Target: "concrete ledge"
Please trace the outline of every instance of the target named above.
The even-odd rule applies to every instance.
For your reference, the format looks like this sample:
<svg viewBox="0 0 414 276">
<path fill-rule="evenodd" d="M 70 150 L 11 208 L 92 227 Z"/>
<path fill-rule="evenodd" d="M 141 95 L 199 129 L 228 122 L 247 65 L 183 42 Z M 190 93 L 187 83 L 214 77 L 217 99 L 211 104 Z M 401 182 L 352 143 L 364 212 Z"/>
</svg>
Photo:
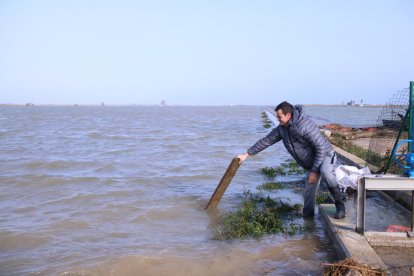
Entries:
<svg viewBox="0 0 414 276">
<path fill-rule="evenodd" d="M 409 191 L 384 191 L 386 194 L 399 204 L 403 206 L 405 208 L 409 210 L 412 210 L 412 193 Z"/>
<path fill-rule="evenodd" d="M 387 267 L 376 253 L 364 236 L 355 232 L 355 225 L 348 221 L 347 217 L 341 220 L 337 220 L 333 218 L 336 210 L 334 204 L 323 204 L 319 206 L 319 213 L 324 220 L 329 234 L 334 242 L 338 255 L 343 258 L 351 258 L 360 263 L 365 264 L 374 269 L 378 269 L 386 271 Z"/>
<path fill-rule="evenodd" d="M 409 237 L 407 233 L 408 232 L 384 232 L 366 231 L 364 234 L 365 237 L 372 247 L 373 246 L 377 246 L 398 247 L 409 247 L 414 248 L 414 237 Z"/>
</svg>

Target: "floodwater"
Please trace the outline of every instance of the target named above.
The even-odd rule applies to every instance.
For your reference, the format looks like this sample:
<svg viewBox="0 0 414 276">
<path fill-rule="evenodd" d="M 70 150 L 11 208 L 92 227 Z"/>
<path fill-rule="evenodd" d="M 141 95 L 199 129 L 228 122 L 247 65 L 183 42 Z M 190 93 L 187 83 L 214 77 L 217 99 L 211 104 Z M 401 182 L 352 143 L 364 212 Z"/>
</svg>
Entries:
<svg viewBox="0 0 414 276">
<path fill-rule="evenodd" d="M 278 165 L 290 157 L 280 143 L 251 158 L 241 166 L 216 211 L 205 212 L 204 208 L 232 158 L 245 150 L 268 132 L 263 126 L 261 115 L 263 107 L 247 106 L 199 107 L 145 106 L 115 107 L 71 106 L 0 106 L 0 275 L 45 274 L 90 275 L 243 275 L 318 274 L 321 270 L 320 263 L 336 260 L 335 251 L 320 219 L 305 221 L 300 217 L 297 222 L 307 229 L 295 236 L 271 235 L 257 240 L 253 239 L 226 241 L 212 240 L 218 214 L 235 208 L 242 199 L 244 191 L 258 192 L 256 187 L 266 181 L 259 171 L 261 167 Z M 350 107 L 340 114 L 336 108 L 329 112 L 329 107 L 309 107 L 309 113 L 331 122 L 352 122 Z M 366 124 L 374 124 L 380 109 L 362 108 L 357 111 L 365 114 Z M 296 193 L 281 195 L 288 201 L 301 203 L 302 197 Z M 355 123 L 361 123 L 361 115 Z"/>
</svg>

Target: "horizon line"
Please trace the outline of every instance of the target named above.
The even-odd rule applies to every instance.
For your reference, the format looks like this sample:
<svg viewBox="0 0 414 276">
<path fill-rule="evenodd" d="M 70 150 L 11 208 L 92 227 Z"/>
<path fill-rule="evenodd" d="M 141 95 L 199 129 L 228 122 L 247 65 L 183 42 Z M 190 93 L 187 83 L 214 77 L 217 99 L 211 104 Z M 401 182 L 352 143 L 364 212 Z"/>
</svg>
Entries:
<svg viewBox="0 0 414 276">
<path fill-rule="evenodd" d="M 53 104 L 55 103 L 47 104 L 41 104 L 27 103 L 23 104 L 9 103 L 0 103 L 0 106 L 29 106 L 27 107 L 34 106 L 63 106 L 67 107 L 70 106 L 74 107 L 79 106 L 84 106 L 107 107 L 117 107 L 126 106 L 130 107 L 135 106 L 158 106 L 162 107 L 175 106 L 202 106 L 211 107 L 218 106 L 216 107 L 223 106 L 273 106 L 278 104 L 204 104 L 206 105 L 200 104 L 108 104 L 104 103 L 96 104 Z M 313 106 L 334 106 L 357 107 L 378 107 L 387 106 L 387 104 L 363 104 L 362 106 L 358 104 L 353 105 L 341 104 L 317 104 L 313 103 L 309 104 L 299 104 L 294 105 Z"/>
</svg>

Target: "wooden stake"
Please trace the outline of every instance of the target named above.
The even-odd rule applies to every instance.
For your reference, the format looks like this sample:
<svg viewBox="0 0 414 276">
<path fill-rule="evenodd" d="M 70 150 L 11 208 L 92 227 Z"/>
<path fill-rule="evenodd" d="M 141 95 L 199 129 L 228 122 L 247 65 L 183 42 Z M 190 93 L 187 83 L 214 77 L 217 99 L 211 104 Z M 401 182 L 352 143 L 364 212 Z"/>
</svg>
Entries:
<svg viewBox="0 0 414 276">
<path fill-rule="evenodd" d="M 220 201 L 223 195 L 230 183 L 237 171 L 240 165 L 240 163 L 239 165 L 240 159 L 236 157 L 232 159 L 232 160 L 221 180 L 213 194 L 210 200 L 205 208 L 205 210 L 216 207 Z"/>
</svg>

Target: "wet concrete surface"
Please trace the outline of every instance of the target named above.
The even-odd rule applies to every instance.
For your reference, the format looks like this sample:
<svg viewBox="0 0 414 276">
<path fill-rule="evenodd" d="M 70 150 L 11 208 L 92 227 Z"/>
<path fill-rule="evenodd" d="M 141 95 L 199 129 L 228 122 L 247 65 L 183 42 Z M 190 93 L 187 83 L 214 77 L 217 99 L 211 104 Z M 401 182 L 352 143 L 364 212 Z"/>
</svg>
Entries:
<svg viewBox="0 0 414 276">
<path fill-rule="evenodd" d="M 355 195 L 351 195 L 346 202 L 346 217 L 342 220 L 338 220 L 332 219 L 336 208 L 333 204 L 320 205 L 320 214 L 324 219 L 329 232 L 336 245 L 338 255 L 345 257 L 351 257 L 356 261 L 370 265 L 371 267 L 384 268 L 392 275 L 413 275 L 414 259 L 414 238 L 408 236 L 406 232 L 394 233 L 390 233 L 386 232 L 390 224 L 405 227 L 411 227 L 411 211 L 397 203 L 395 200 L 384 193 L 379 191 L 367 191 L 366 208 L 365 235 L 361 235 L 355 232 L 357 203 Z M 354 165 L 360 168 L 367 165 L 364 161 L 336 148 L 339 157 L 345 160 L 344 164 Z"/>
<path fill-rule="evenodd" d="M 385 264 L 388 268 L 391 275 L 413 275 L 414 263 L 414 248 L 405 248 L 401 249 L 400 247 L 379 247 L 375 246 L 374 249 L 377 254 Z"/>
</svg>

